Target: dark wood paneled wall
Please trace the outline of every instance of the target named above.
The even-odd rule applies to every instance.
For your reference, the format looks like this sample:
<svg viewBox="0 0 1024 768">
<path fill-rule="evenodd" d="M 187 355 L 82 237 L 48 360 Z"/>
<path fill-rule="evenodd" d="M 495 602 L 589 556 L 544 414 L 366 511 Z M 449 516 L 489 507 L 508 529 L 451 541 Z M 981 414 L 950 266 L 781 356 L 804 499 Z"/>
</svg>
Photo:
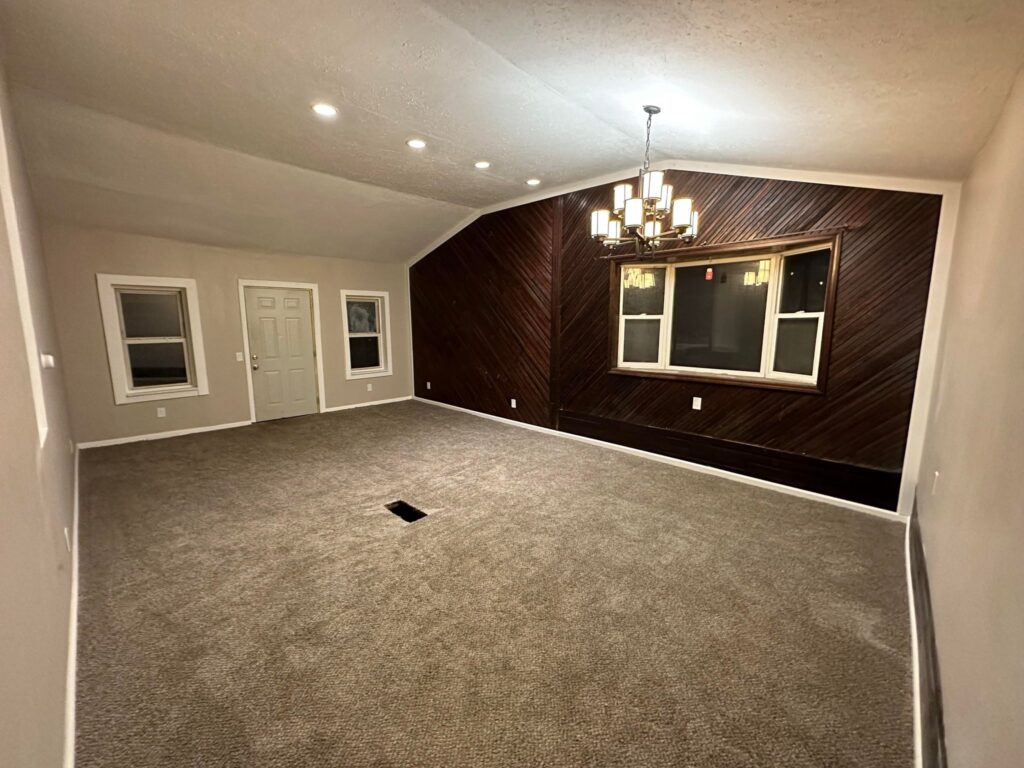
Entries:
<svg viewBox="0 0 1024 768">
<path fill-rule="evenodd" d="M 564 199 L 562 245 L 560 405 L 563 410 L 890 471 L 901 470 L 928 294 L 941 198 L 937 196 L 687 172 L 669 172 L 667 180 L 679 194 L 692 195 L 703 216 L 698 245 L 761 239 L 801 232 L 849 227 L 843 238 L 830 361 L 824 395 L 763 390 L 731 385 L 703 384 L 619 376 L 608 373 L 608 266 L 596 260 L 603 248 L 589 239 L 589 211 L 610 201 L 611 185 L 571 194 Z M 690 406 L 692 396 L 703 397 L 703 410 L 694 412 Z"/>
<path fill-rule="evenodd" d="M 485 216 L 411 268 L 416 394 L 476 410 L 576 432 L 601 428 L 605 438 L 626 444 L 661 434 L 662 452 L 764 477 L 777 471 L 779 481 L 893 507 L 908 429 L 941 202 L 940 196 L 690 172 L 672 171 L 666 174 L 678 193 L 692 196 L 703 215 L 699 245 L 757 240 L 803 232 L 844 228 L 831 353 L 823 394 L 774 391 L 742 386 L 630 377 L 609 373 L 608 264 L 595 258 L 605 251 L 589 239 L 589 212 L 610 202 L 611 184 Z M 704 399 L 701 412 L 689 408 L 693 395 Z M 521 406 L 513 412 L 507 402 L 516 396 Z"/>
<path fill-rule="evenodd" d="M 543 426 L 553 426 L 551 400 L 551 339 L 555 323 L 552 316 L 552 256 L 555 249 L 555 220 L 560 201 L 547 200 L 483 216 L 410 268 L 410 283 L 416 396 Z M 517 408 L 511 409 L 510 399 L 516 398 Z"/>
</svg>

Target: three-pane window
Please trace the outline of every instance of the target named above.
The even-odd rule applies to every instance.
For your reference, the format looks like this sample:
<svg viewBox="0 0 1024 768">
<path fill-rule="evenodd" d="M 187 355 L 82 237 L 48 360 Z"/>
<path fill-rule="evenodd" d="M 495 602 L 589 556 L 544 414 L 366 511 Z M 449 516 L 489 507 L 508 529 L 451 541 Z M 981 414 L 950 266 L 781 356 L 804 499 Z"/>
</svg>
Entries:
<svg viewBox="0 0 1024 768">
<path fill-rule="evenodd" d="M 625 265 L 621 268 L 617 365 L 622 368 L 656 370 L 746 379 L 755 378 L 815 384 L 820 360 L 832 246 L 821 244 L 772 254 L 716 258 L 703 262 L 641 266 Z"/>
</svg>

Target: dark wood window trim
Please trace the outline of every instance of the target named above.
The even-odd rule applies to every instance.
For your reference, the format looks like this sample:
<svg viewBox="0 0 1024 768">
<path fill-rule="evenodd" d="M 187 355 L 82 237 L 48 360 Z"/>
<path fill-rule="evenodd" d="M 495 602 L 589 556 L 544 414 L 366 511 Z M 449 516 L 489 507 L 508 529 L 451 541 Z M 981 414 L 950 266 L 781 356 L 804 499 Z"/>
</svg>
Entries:
<svg viewBox="0 0 1024 768">
<path fill-rule="evenodd" d="M 609 373 L 615 375 L 705 383 L 816 394 L 825 394 L 831 347 L 843 229 L 801 233 L 766 239 L 680 248 L 655 252 L 649 258 L 637 259 L 627 255 L 610 259 L 609 282 L 610 295 L 609 308 L 610 328 L 609 339 Z M 618 367 L 619 304 L 621 273 L 623 267 L 650 264 L 684 264 L 688 262 L 701 262 L 708 259 L 741 256 L 774 255 L 791 249 L 816 245 L 831 247 L 831 253 L 827 280 L 820 355 L 816 381 L 807 383 L 737 375 L 711 374 L 666 370 Z"/>
</svg>

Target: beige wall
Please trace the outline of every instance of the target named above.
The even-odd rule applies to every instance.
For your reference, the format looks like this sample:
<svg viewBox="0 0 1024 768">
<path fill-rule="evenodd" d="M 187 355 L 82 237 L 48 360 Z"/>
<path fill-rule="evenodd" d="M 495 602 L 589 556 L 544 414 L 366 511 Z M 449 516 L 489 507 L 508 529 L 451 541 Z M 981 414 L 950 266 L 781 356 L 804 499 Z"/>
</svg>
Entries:
<svg viewBox="0 0 1024 768">
<path fill-rule="evenodd" d="M 1020 234 L 1024 212 L 1024 76 L 1022 72 L 1001 119 L 965 184 L 948 294 L 939 369 L 926 436 L 918 500 L 933 603 L 950 764 L 959 768 L 1017 768 L 1024 764 L 1024 448 L 1024 237 Z M 941 473 L 933 491 L 934 473 Z"/>
<path fill-rule="evenodd" d="M 0 190 L 3 200 L 0 232 L 0 354 L 4 362 L 0 369 L 3 393 L 0 399 L 0 657 L 0 766 L 7 768 L 56 768 L 62 762 L 69 605 L 71 590 L 71 557 L 65 542 L 65 530 L 73 525 L 73 459 L 69 448 L 69 429 L 58 355 L 56 369 L 41 370 L 35 351 L 56 353 L 57 348 L 37 230 L 17 140 L 14 134 L 7 91 L 0 71 L 0 127 L 5 145 L 0 151 Z M 37 371 L 46 429 L 45 443 L 40 443 L 32 379 Z"/>
<path fill-rule="evenodd" d="M 44 227 L 44 244 L 61 348 L 66 359 L 65 369 L 74 437 L 79 443 L 250 420 L 246 364 L 235 359 L 243 349 L 243 329 L 239 306 L 238 280 L 242 278 L 316 283 L 319 287 L 326 407 L 335 407 L 411 395 L 410 349 L 406 271 L 403 265 L 281 254 L 267 254 L 198 245 L 170 240 L 51 224 Z M 100 315 L 95 274 L 99 273 L 196 278 L 197 282 L 210 392 L 207 396 L 115 405 Z M 384 290 L 390 293 L 393 375 L 365 380 L 345 380 L 340 290 Z M 157 418 L 157 407 L 166 408 L 166 417 Z"/>
</svg>

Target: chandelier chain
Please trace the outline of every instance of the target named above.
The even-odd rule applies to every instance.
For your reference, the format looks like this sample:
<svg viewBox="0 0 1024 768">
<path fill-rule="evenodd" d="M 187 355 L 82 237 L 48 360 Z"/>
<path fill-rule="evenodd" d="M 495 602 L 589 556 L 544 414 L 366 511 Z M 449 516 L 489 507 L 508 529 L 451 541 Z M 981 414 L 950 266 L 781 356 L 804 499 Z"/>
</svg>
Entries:
<svg viewBox="0 0 1024 768">
<path fill-rule="evenodd" d="M 646 125 L 646 138 L 644 159 L 643 170 L 645 171 L 649 170 L 650 163 L 649 159 L 651 140 L 651 131 L 653 114 L 648 113 Z"/>
</svg>

